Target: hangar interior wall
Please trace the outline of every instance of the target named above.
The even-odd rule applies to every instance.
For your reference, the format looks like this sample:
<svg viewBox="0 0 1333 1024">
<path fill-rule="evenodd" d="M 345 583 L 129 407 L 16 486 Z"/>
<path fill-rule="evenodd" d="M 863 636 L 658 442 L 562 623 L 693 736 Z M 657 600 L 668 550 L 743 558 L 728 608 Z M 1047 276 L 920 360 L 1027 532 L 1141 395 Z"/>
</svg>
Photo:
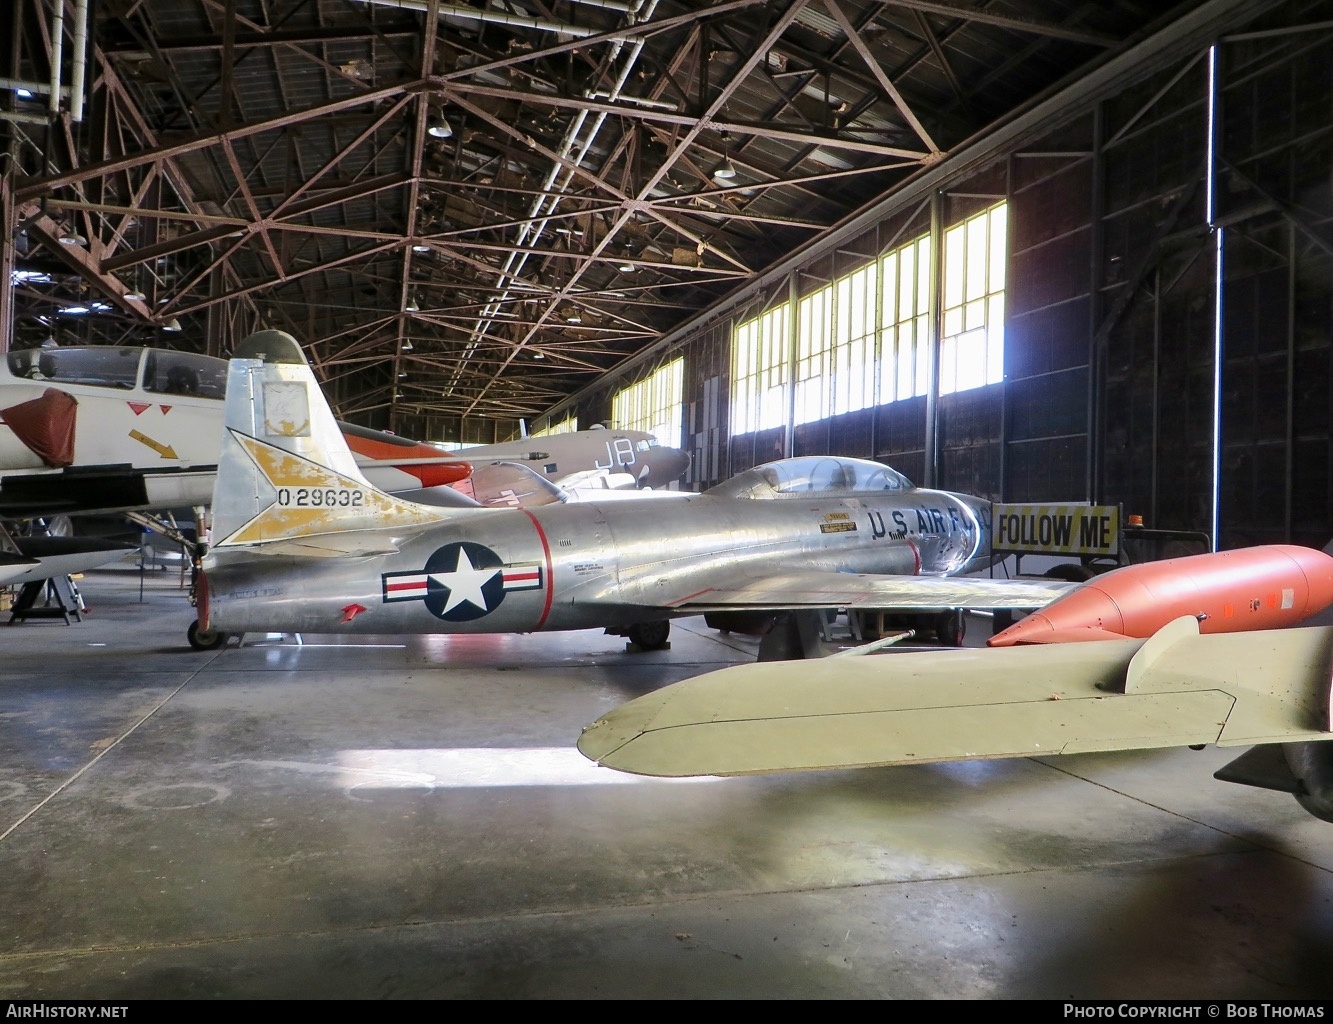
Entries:
<svg viewBox="0 0 1333 1024">
<path fill-rule="evenodd" d="M 728 436 L 731 330 L 773 303 L 817 289 L 931 225 L 930 203 L 902 204 L 860 235 L 814 255 L 761 300 L 714 311 L 661 358 L 685 357 L 686 427 L 678 443 L 695 454 L 688 486 L 699 489 L 784 453 L 876 457 L 915 480 L 1008 501 L 1086 500 L 1117 503 L 1156 527 L 1211 530 L 1216 487 L 1219 547 L 1288 540 L 1322 547 L 1333 535 L 1330 417 L 1333 379 L 1333 33 L 1316 2 L 1286 4 L 1260 23 L 1230 34 L 1212 51 L 1199 51 L 1044 129 L 992 165 L 948 183 L 935 201 L 945 226 L 1004 198 L 1009 210 L 1004 383 L 957 393 L 906 399 L 808 424 Z M 605 419 L 622 376 L 579 404 L 580 423 Z M 1216 321 L 1220 310 L 1220 395 L 1215 384 Z M 1214 443 L 1215 396 L 1220 445 Z"/>
</svg>

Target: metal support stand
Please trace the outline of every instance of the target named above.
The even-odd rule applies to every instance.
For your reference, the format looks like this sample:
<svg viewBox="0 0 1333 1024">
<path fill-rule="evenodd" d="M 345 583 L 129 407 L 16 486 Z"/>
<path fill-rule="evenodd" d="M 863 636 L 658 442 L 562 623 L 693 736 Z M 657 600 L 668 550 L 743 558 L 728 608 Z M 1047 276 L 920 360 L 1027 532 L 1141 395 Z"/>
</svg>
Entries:
<svg viewBox="0 0 1333 1024">
<path fill-rule="evenodd" d="M 11 612 L 10 625 L 29 618 L 63 618 L 66 625 L 72 624 L 71 620 L 82 621 L 82 604 L 76 584 L 71 576 L 58 576 L 43 580 L 30 581 L 24 584 Z M 44 594 L 46 598 L 41 606 L 36 603 Z"/>
</svg>

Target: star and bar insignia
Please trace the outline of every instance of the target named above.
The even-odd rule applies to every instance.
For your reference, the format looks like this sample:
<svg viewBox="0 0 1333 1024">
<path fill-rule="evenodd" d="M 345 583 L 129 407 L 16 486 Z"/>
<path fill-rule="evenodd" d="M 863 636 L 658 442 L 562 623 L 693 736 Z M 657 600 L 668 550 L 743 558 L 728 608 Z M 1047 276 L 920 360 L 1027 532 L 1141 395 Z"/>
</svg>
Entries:
<svg viewBox="0 0 1333 1024">
<path fill-rule="evenodd" d="M 382 598 L 384 603 L 422 600 L 432 614 L 445 621 L 466 621 L 479 618 L 495 610 L 510 591 L 541 590 L 544 582 L 543 567 L 537 563 L 506 565 L 490 548 L 471 542 L 454 542 L 437 549 L 420 571 L 386 573 L 382 575 Z"/>
</svg>

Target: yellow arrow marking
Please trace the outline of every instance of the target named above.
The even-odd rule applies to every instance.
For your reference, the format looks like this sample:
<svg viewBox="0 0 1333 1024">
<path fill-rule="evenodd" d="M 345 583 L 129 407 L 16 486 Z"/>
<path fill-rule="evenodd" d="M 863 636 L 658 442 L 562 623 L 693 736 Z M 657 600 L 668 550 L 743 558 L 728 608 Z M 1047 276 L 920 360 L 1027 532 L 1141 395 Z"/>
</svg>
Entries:
<svg viewBox="0 0 1333 1024">
<path fill-rule="evenodd" d="M 178 459 L 179 457 L 172 445 L 165 445 L 136 430 L 131 430 L 128 436 L 157 452 L 164 458 L 171 459 Z"/>
</svg>

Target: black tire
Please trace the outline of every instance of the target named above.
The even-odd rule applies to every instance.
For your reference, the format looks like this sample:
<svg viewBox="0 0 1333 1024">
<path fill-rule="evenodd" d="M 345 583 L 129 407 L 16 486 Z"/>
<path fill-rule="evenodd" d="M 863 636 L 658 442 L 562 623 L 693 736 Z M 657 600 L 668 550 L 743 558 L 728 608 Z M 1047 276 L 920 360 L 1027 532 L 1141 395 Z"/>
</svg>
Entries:
<svg viewBox="0 0 1333 1024">
<path fill-rule="evenodd" d="M 192 648 L 199 651 L 215 650 L 221 648 L 226 643 L 227 635 L 221 632 L 200 630 L 198 620 L 193 620 L 187 630 L 187 639 Z"/>
<path fill-rule="evenodd" d="M 626 638 L 642 650 L 657 650 L 666 646 L 669 638 L 670 626 L 669 620 L 656 620 L 648 622 L 639 623 L 629 627 L 626 632 Z"/>
<path fill-rule="evenodd" d="M 939 613 L 936 619 L 935 630 L 938 642 L 943 646 L 956 647 L 963 647 L 966 626 L 964 612 L 960 609 L 956 609 Z"/>
<path fill-rule="evenodd" d="M 1084 565 L 1073 563 L 1068 563 L 1055 566 L 1047 570 L 1044 574 L 1045 578 L 1070 582 L 1085 582 L 1093 578 L 1096 574 L 1094 570 Z"/>
<path fill-rule="evenodd" d="M 732 632 L 750 636 L 762 636 L 771 628 L 774 618 L 771 613 L 753 612 L 711 612 L 704 615 L 705 626 L 723 632 Z"/>
</svg>

